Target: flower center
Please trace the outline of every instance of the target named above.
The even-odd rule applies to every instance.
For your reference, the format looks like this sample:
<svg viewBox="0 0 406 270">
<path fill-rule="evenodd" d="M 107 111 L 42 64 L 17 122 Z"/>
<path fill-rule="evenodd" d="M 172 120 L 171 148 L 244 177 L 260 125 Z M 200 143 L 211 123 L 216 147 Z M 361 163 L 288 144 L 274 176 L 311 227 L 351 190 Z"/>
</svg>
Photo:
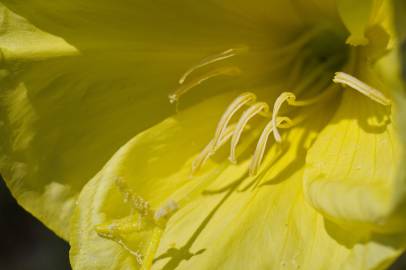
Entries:
<svg viewBox="0 0 406 270">
<path fill-rule="evenodd" d="M 266 151 L 266 147 L 271 133 L 277 143 L 281 143 L 283 140 L 279 129 L 288 129 L 298 125 L 312 116 L 323 104 L 337 97 L 342 87 L 348 87 L 364 95 L 373 101 L 385 106 L 390 106 L 391 102 L 383 93 L 345 72 L 335 72 L 338 70 L 353 71 L 352 65 L 354 60 L 349 57 L 349 49 L 345 44 L 345 36 L 335 29 L 322 27 L 309 30 L 285 47 L 271 52 L 273 59 L 279 59 L 280 65 L 279 70 L 288 69 L 292 66 L 290 75 L 285 79 L 290 82 L 294 82 L 292 91 L 284 91 L 272 102 L 258 101 L 255 91 L 245 92 L 238 96 L 226 109 L 219 121 L 212 140 L 208 144 L 195 159 L 192 165 L 192 175 L 197 172 L 216 151 L 230 141 L 230 151 L 229 160 L 233 163 L 237 162 L 236 149 L 240 141 L 242 134 L 247 127 L 250 120 L 258 116 L 268 120 L 260 135 L 250 163 L 249 170 L 250 175 L 257 174 Z M 179 99 L 200 84 L 212 78 L 223 75 L 230 76 L 240 76 L 244 69 L 231 63 L 234 58 L 245 56 L 257 49 L 247 46 L 240 46 L 215 54 L 204 59 L 186 71 L 179 81 L 180 87 L 168 96 L 171 103 L 177 103 Z M 204 68 L 209 70 L 197 76 L 192 76 Z M 233 124 L 232 120 L 242 111 L 239 117 Z M 269 111 L 271 103 L 273 109 Z"/>
</svg>

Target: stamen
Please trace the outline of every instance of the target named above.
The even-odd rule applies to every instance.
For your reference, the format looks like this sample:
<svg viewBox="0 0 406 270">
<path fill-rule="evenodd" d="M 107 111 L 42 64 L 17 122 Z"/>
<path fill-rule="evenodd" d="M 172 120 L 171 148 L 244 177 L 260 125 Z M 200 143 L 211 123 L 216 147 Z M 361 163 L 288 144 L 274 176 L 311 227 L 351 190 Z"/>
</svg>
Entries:
<svg viewBox="0 0 406 270">
<path fill-rule="evenodd" d="M 217 126 L 215 134 L 213 140 L 213 152 L 218 145 L 220 140 L 220 139 L 225 131 L 229 122 L 233 116 L 239 109 L 245 105 L 255 101 L 256 99 L 256 95 L 252 93 L 248 92 L 242 94 L 233 101 L 222 116 Z"/>
<path fill-rule="evenodd" d="M 283 127 L 282 126 L 284 121 L 285 123 L 286 121 L 287 127 L 291 126 L 291 122 L 290 118 L 286 117 L 278 117 L 280 118 L 276 118 L 276 125 L 275 125 L 273 120 L 270 121 L 265 127 L 259 139 L 252 159 L 249 168 L 249 172 L 251 176 L 256 175 L 262 161 L 265 152 L 266 146 L 270 133 L 275 132 L 277 126 Z"/>
<path fill-rule="evenodd" d="M 208 79 L 222 75 L 232 76 L 236 76 L 241 74 L 241 70 L 238 68 L 234 66 L 225 66 L 227 67 L 222 67 L 212 70 L 209 72 L 198 77 L 183 85 L 179 88 L 173 93 L 168 96 L 170 104 L 171 103 L 175 103 L 179 101 L 180 97 L 188 92 L 195 87 L 199 85 Z"/>
<path fill-rule="evenodd" d="M 300 107 L 311 106 L 331 96 L 336 92 L 331 89 L 332 88 L 327 88 L 324 92 L 312 98 L 307 99 L 298 101 L 296 101 L 296 95 L 290 92 L 283 92 L 277 99 L 274 104 L 273 112 L 272 114 L 272 118 L 273 126 L 275 127 L 273 133 L 276 141 L 280 143 L 281 141 L 281 137 L 276 124 L 276 120 L 278 116 L 280 109 L 284 102 L 287 102 L 289 106 L 290 104 L 291 106 Z"/>
<path fill-rule="evenodd" d="M 196 157 L 192 163 L 192 168 L 191 175 L 192 175 L 203 166 L 206 162 L 215 152 L 216 151 L 230 139 L 235 129 L 234 125 L 227 128 L 226 133 L 225 131 L 219 143 L 213 152 L 214 142 L 214 140 L 211 140 L 208 145 L 204 148 L 200 154 Z"/>
<path fill-rule="evenodd" d="M 237 146 L 245 126 L 246 126 L 249 120 L 261 112 L 267 112 L 269 111 L 269 107 L 266 103 L 262 102 L 258 102 L 247 109 L 243 114 L 238 122 L 236 127 L 234 131 L 231 143 L 231 147 L 229 159 L 232 163 L 236 163 L 236 148 Z"/>
<path fill-rule="evenodd" d="M 201 61 L 197 64 L 186 71 L 179 81 L 179 84 L 183 84 L 189 75 L 198 69 L 222 60 L 224 60 L 232 57 L 247 51 L 249 47 L 243 46 L 242 47 L 234 48 L 229 49 L 218 54 L 213 55 L 206 58 Z"/>
<path fill-rule="evenodd" d="M 372 87 L 352 76 L 346 73 L 342 72 L 336 72 L 332 82 L 339 83 L 346 85 L 350 87 L 373 100 L 374 101 L 382 105 L 386 106 L 390 106 L 391 102 L 383 93 L 376 89 Z"/>
</svg>

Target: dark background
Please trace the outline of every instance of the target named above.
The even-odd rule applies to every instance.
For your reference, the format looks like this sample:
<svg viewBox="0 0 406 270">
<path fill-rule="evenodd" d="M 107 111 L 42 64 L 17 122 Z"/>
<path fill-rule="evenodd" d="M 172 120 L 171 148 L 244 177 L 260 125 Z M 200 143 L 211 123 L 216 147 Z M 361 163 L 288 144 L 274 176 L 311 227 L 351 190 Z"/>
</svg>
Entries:
<svg viewBox="0 0 406 270">
<path fill-rule="evenodd" d="M 59 238 L 33 217 L 19 206 L 11 196 L 2 179 L 0 177 L 0 270 L 70 270 L 68 254 L 69 250 L 68 244 Z M 406 255 L 405 253 L 390 270 L 406 270 Z"/>
<path fill-rule="evenodd" d="M 1 177 L 0 179 L 0 270 L 66 270 L 70 269 L 68 255 L 69 251 L 69 247 L 67 243 L 59 238 L 42 224 L 27 212 L 22 209 L 11 196 Z"/>
</svg>

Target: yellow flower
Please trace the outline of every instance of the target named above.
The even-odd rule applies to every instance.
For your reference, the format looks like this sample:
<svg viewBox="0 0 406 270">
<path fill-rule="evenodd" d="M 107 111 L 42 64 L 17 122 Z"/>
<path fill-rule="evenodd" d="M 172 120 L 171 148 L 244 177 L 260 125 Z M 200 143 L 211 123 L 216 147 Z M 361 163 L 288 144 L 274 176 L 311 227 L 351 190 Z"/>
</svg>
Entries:
<svg viewBox="0 0 406 270">
<path fill-rule="evenodd" d="M 72 269 L 252 269 L 384 269 L 404 250 L 406 243 L 406 193 L 404 122 L 406 101 L 401 78 L 399 44 L 404 38 L 402 3 L 382 0 L 248 1 L 149 1 L 46 1 L 32 0 L 23 4 L 11 3 L 2 4 L 3 22 L 1 26 L 0 45 L 2 59 L 0 171 L 18 202 L 71 244 Z M 398 13 L 397 32 L 394 17 L 394 2 Z"/>
</svg>

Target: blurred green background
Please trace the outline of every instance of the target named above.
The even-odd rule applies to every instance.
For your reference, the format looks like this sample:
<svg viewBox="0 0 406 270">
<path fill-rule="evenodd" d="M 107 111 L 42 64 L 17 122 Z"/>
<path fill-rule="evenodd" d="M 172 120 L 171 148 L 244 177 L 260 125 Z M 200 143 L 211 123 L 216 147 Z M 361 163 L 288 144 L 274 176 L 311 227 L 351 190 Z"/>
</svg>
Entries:
<svg viewBox="0 0 406 270">
<path fill-rule="evenodd" d="M 59 238 L 28 213 L 21 208 L 12 197 L 2 179 L 0 179 L 0 230 L 1 234 L 0 239 L 0 270 L 70 270 L 68 254 L 69 248 L 68 244 Z M 406 270 L 406 252 L 391 268 L 390 270 Z"/>
</svg>

